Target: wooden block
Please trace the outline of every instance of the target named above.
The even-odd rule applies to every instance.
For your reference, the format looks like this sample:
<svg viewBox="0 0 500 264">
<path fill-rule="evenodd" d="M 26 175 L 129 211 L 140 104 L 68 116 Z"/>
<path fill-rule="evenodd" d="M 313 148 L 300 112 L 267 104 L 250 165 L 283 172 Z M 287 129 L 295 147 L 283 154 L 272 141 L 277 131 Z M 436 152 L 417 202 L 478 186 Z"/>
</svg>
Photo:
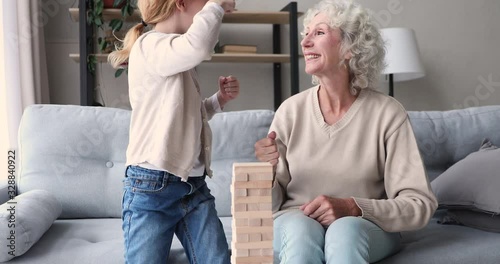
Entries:
<svg viewBox="0 0 500 264">
<path fill-rule="evenodd" d="M 241 227 L 236 227 L 236 229 L 233 229 L 233 232 L 236 232 L 237 234 L 241 234 L 260 233 L 272 233 L 273 231 L 273 227 L 271 226 L 251 226 L 253 227 L 248 226 L 249 227 L 245 226 Z"/>
<path fill-rule="evenodd" d="M 270 188 L 266 188 L 268 189 L 260 189 L 260 195 L 263 196 L 272 196 L 272 189 Z"/>
<path fill-rule="evenodd" d="M 259 210 L 262 211 L 271 211 L 272 213 L 272 203 L 262 203 L 258 204 L 259 206 Z"/>
<path fill-rule="evenodd" d="M 266 249 L 261 249 L 261 255 L 264 256 L 273 256 L 274 254 L 273 248 L 264 248 Z"/>
<path fill-rule="evenodd" d="M 272 181 L 274 177 L 272 173 L 264 172 L 251 172 L 243 173 L 245 172 L 240 172 L 238 173 L 233 174 L 233 180 L 232 180 L 234 183 L 241 182 L 265 181 Z"/>
<path fill-rule="evenodd" d="M 247 182 L 249 179 L 249 174 L 245 172 L 240 172 L 238 173 L 233 173 L 233 182 L 240 182 L 238 181 Z"/>
<path fill-rule="evenodd" d="M 266 233 L 261 233 L 261 237 L 262 235 L 261 240 L 264 241 L 273 241 L 273 232 L 264 232 Z M 251 242 L 251 238 L 250 236 L 250 240 Z"/>
<path fill-rule="evenodd" d="M 249 252 L 249 256 L 262 256 L 262 249 L 250 249 Z"/>
<path fill-rule="evenodd" d="M 272 172 L 272 168 L 273 169 L 271 164 L 267 162 L 249 162 L 245 163 L 233 163 L 233 171 L 234 171 L 238 172 L 242 170 L 256 172 L 254 171 L 268 172 Z"/>
<path fill-rule="evenodd" d="M 260 205 L 262 204 L 256 203 L 252 204 L 246 204 L 247 210 L 248 211 L 260 211 L 261 206 Z"/>
<path fill-rule="evenodd" d="M 238 189 L 239 188 L 252 189 L 271 188 L 272 188 L 272 181 L 270 180 L 265 180 L 263 181 L 240 181 L 234 182 L 234 188 Z"/>
<path fill-rule="evenodd" d="M 249 256 L 271 256 L 271 258 L 274 254 L 274 253 L 272 248 L 267 248 L 265 249 L 250 249 L 249 252 Z"/>
<path fill-rule="evenodd" d="M 246 211 L 271 211 L 272 213 L 272 203 L 252 203 L 250 204 L 246 204 Z"/>
<path fill-rule="evenodd" d="M 273 173 L 263 172 L 251 172 L 253 173 L 249 173 L 248 180 L 249 181 L 263 181 L 267 180 L 272 181 L 273 179 Z"/>
<path fill-rule="evenodd" d="M 234 235 L 233 237 L 235 238 L 235 242 L 237 243 L 246 242 L 253 242 L 250 239 L 251 234 L 241 234 L 235 233 L 237 234 L 232 234 Z"/>
<path fill-rule="evenodd" d="M 239 243 L 236 243 L 235 245 L 235 249 L 257 249 L 268 248 L 272 248 L 272 241 L 260 241 L 258 242 Z"/>
<path fill-rule="evenodd" d="M 259 233 L 254 233 L 250 234 L 244 234 L 248 236 L 249 239 L 250 240 L 246 242 L 257 242 L 262 241 L 262 235 Z"/>
<path fill-rule="evenodd" d="M 233 192 L 233 196 L 238 197 L 244 197 L 248 196 L 248 190 L 246 189 L 234 189 Z"/>
<path fill-rule="evenodd" d="M 272 194 L 272 189 L 268 188 L 267 189 L 263 188 L 258 188 L 260 189 L 244 189 L 247 190 L 247 196 L 271 196 Z"/>
<path fill-rule="evenodd" d="M 236 250 L 232 250 L 232 256 L 244 257 L 249 256 L 249 249 L 234 249 Z"/>
<path fill-rule="evenodd" d="M 273 170 L 272 165 L 266 162 L 257 162 L 253 163 L 233 163 L 233 182 L 240 181 L 252 181 L 273 180 Z"/>
<path fill-rule="evenodd" d="M 262 226 L 262 219 L 258 218 L 254 219 L 248 219 L 248 226 Z"/>
<path fill-rule="evenodd" d="M 249 226 L 249 219 L 247 218 L 243 218 L 239 219 L 233 218 L 233 228 L 245 226 Z"/>
<path fill-rule="evenodd" d="M 247 192 L 247 196 L 262 196 L 264 195 L 260 195 L 261 191 L 261 189 L 248 189 Z"/>
<path fill-rule="evenodd" d="M 250 256 L 248 257 L 236 257 L 235 260 L 236 262 L 232 263 L 234 264 L 247 263 L 272 263 L 273 261 L 273 257 L 271 256 Z"/>
<path fill-rule="evenodd" d="M 233 214 L 233 218 L 237 218 L 235 219 L 242 218 L 271 218 L 272 216 L 272 212 L 270 211 L 243 211 L 239 212 L 235 212 L 235 214 Z"/>
<path fill-rule="evenodd" d="M 241 212 L 248 211 L 247 208 L 248 210 L 248 205 L 246 204 L 233 204 L 232 209 L 233 207 L 233 212 L 232 212 L 234 215 L 234 212 Z"/>
<path fill-rule="evenodd" d="M 234 197 L 234 201 L 232 201 L 236 204 L 243 203 L 249 204 L 254 203 L 272 203 L 272 196 L 251 196 L 253 197 L 248 196 L 246 197 Z"/>
<path fill-rule="evenodd" d="M 267 219 L 262 219 L 262 226 L 273 226 L 273 219 L 271 218 L 265 218 Z"/>
</svg>

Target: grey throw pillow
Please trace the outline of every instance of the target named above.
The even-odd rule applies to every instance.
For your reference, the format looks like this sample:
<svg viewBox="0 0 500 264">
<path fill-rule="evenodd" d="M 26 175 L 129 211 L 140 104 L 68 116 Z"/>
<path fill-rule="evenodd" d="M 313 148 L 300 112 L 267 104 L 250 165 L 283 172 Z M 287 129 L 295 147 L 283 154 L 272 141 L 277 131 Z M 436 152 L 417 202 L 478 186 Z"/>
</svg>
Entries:
<svg viewBox="0 0 500 264">
<path fill-rule="evenodd" d="M 44 190 L 33 190 L 22 194 L 8 201 L 0 206 L 0 262 L 8 261 L 27 252 L 42 236 L 50 227 L 54 221 L 58 218 L 62 211 L 62 207 L 59 201 L 50 193 Z"/>
<path fill-rule="evenodd" d="M 470 154 L 466 157 L 452 166 L 431 183 L 432 188 L 438 200 L 440 208 L 473 210 L 487 213 L 491 215 L 500 214 L 500 149 L 495 146 L 489 141 L 484 141 L 479 151 Z"/>
</svg>

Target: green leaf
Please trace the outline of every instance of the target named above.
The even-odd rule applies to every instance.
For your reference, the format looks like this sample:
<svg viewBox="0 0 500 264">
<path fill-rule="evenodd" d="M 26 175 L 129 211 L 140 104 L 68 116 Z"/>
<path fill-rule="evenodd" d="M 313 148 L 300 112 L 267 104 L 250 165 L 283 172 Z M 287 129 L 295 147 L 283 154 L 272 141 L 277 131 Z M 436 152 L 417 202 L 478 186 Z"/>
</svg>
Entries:
<svg viewBox="0 0 500 264">
<path fill-rule="evenodd" d="M 109 27 L 113 28 L 120 20 L 118 19 L 112 19 L 109 24 Z"/>
<path fill-rule="evenodd" d="M 113 19 L 109 24 L 109 25 L 112 29 L 114 31 L 118 31 L 122 28 L 123 24 L 123 21 L 119 19 Z"/>
<path fill-rule="evenodd" d="M 121 69 L 117 69 L 115 73 L 115 78 L 117 78 L 122 75 L 122 73 L 126 70 L 123 68 L 119 68 Z"/>
<path fill-rule="evenodd" d="M 96 8 L 95 13 L 98 14 L 102 14 L 104 7 L 104 2 L 101 0 L 96 0 L 95 5 L 95 10 Z"/>
<path fill-rule="evenodd" d="M 117 7 L 122 4 L 124 0 L 114 0 L 113 7 Z"/>
<path fill-rule="evenodd" d="M 127 6 L 129 5 L 126 5 L 121 8 L 121 13 L 122 17 L 126 17 L 127 13 Z"/>
<path fill-rule="evenodd" d="M 102 18 L 98 17 L 100 18 L 96 18 L 94 21 L 95 25 L 98 25 L 96 26 L 101 27 L 103 25 L 103 21 Z"/>
<path fill-rule="evenodd" d="M 87 60 L 87 67 L 91 74 L 94 75 L 96 69 L 97 59 L 94 55 L 88 55 Z"/>
<path fill-rule="evenodd" d="M 99 49 L 102 51 L 104 51 L 106 48 L 108 44 L 108 42 L 104 39 L 100 37 L 98 39 Z"/>
<path fill-rule="evenodd" d="M 119 23 L 116 27 L 115 30 L 116 31 L 120 31 L 124 23 L 121 19 Z"/>
<path fill-rule="evenodd" d="M 133 15 L 134 9 L 129 3 L 127 6 L 128 15 L 131 16 Z"/>
</svg>

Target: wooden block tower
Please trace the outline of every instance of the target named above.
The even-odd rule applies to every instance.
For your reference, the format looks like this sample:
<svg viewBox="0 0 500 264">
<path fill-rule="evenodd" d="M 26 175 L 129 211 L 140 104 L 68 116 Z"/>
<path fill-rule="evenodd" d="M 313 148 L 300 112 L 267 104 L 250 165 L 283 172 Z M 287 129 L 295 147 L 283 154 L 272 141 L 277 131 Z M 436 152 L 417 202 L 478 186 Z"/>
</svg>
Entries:
<svg viewBox="0 0 500 264">
<path fill-rule="evenodd" d="M 232 197 L 232 240 L 231 244 L 232 252 L 231 260 L 232 264 L 254 263 L 267 264 L 273 264 L 273 229 L 272 206 L 272 199 L 271 192 L 272 188 L 273 172 L 272 165 L 266 162 L 256 162 L 252 163 L 233 163 L 233 178 L 231 187 Z"/>
</svg>

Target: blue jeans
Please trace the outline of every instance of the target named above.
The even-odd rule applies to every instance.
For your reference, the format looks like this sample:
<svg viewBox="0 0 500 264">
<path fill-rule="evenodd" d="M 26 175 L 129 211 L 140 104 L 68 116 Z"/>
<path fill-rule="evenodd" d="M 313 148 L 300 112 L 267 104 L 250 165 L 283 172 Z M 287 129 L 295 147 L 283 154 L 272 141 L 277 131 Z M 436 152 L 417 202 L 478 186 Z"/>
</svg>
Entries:
<svg viewBox="0 0 500 264">
<path fill-rule="evenodd" d="M 167 172 L 152 170 L 134 166 L 127 167 L 122 207 L 123 230 L 125 241 L 125 257 L 126 263 L 135 264 L 166 264 L 168 259 L 174 232 L 184 247 L 187 256 L 191 264 L 201 263 L 214 264 L 230 264 L 230 259 L 227 242 L 215 208 L 214 198 L 210 193 L 205 181 L 205 176 L 199 177 L 189 177 L 188 182 L 182 182 L 180 178 Z"/>
<path fill-rule="evenodd" d="M 319 264 L 323 263 L 332 264 L 359 264 L 376 262 L 397 252 L 400 248 L 400 241 L 401 237 L 399 233 L 390 233 L 383 231 L 380 227 L 365 219 L 357 217 L 344 217 L 335 221 L 327 228 L 323 227 L 319 222 L 305 215 L 300 210 L 296 210 L 285 213 L 274 220 L 274 240 L 273 244 L 275 257 L 275 262 L 286 264 Z"/>
</svg>

